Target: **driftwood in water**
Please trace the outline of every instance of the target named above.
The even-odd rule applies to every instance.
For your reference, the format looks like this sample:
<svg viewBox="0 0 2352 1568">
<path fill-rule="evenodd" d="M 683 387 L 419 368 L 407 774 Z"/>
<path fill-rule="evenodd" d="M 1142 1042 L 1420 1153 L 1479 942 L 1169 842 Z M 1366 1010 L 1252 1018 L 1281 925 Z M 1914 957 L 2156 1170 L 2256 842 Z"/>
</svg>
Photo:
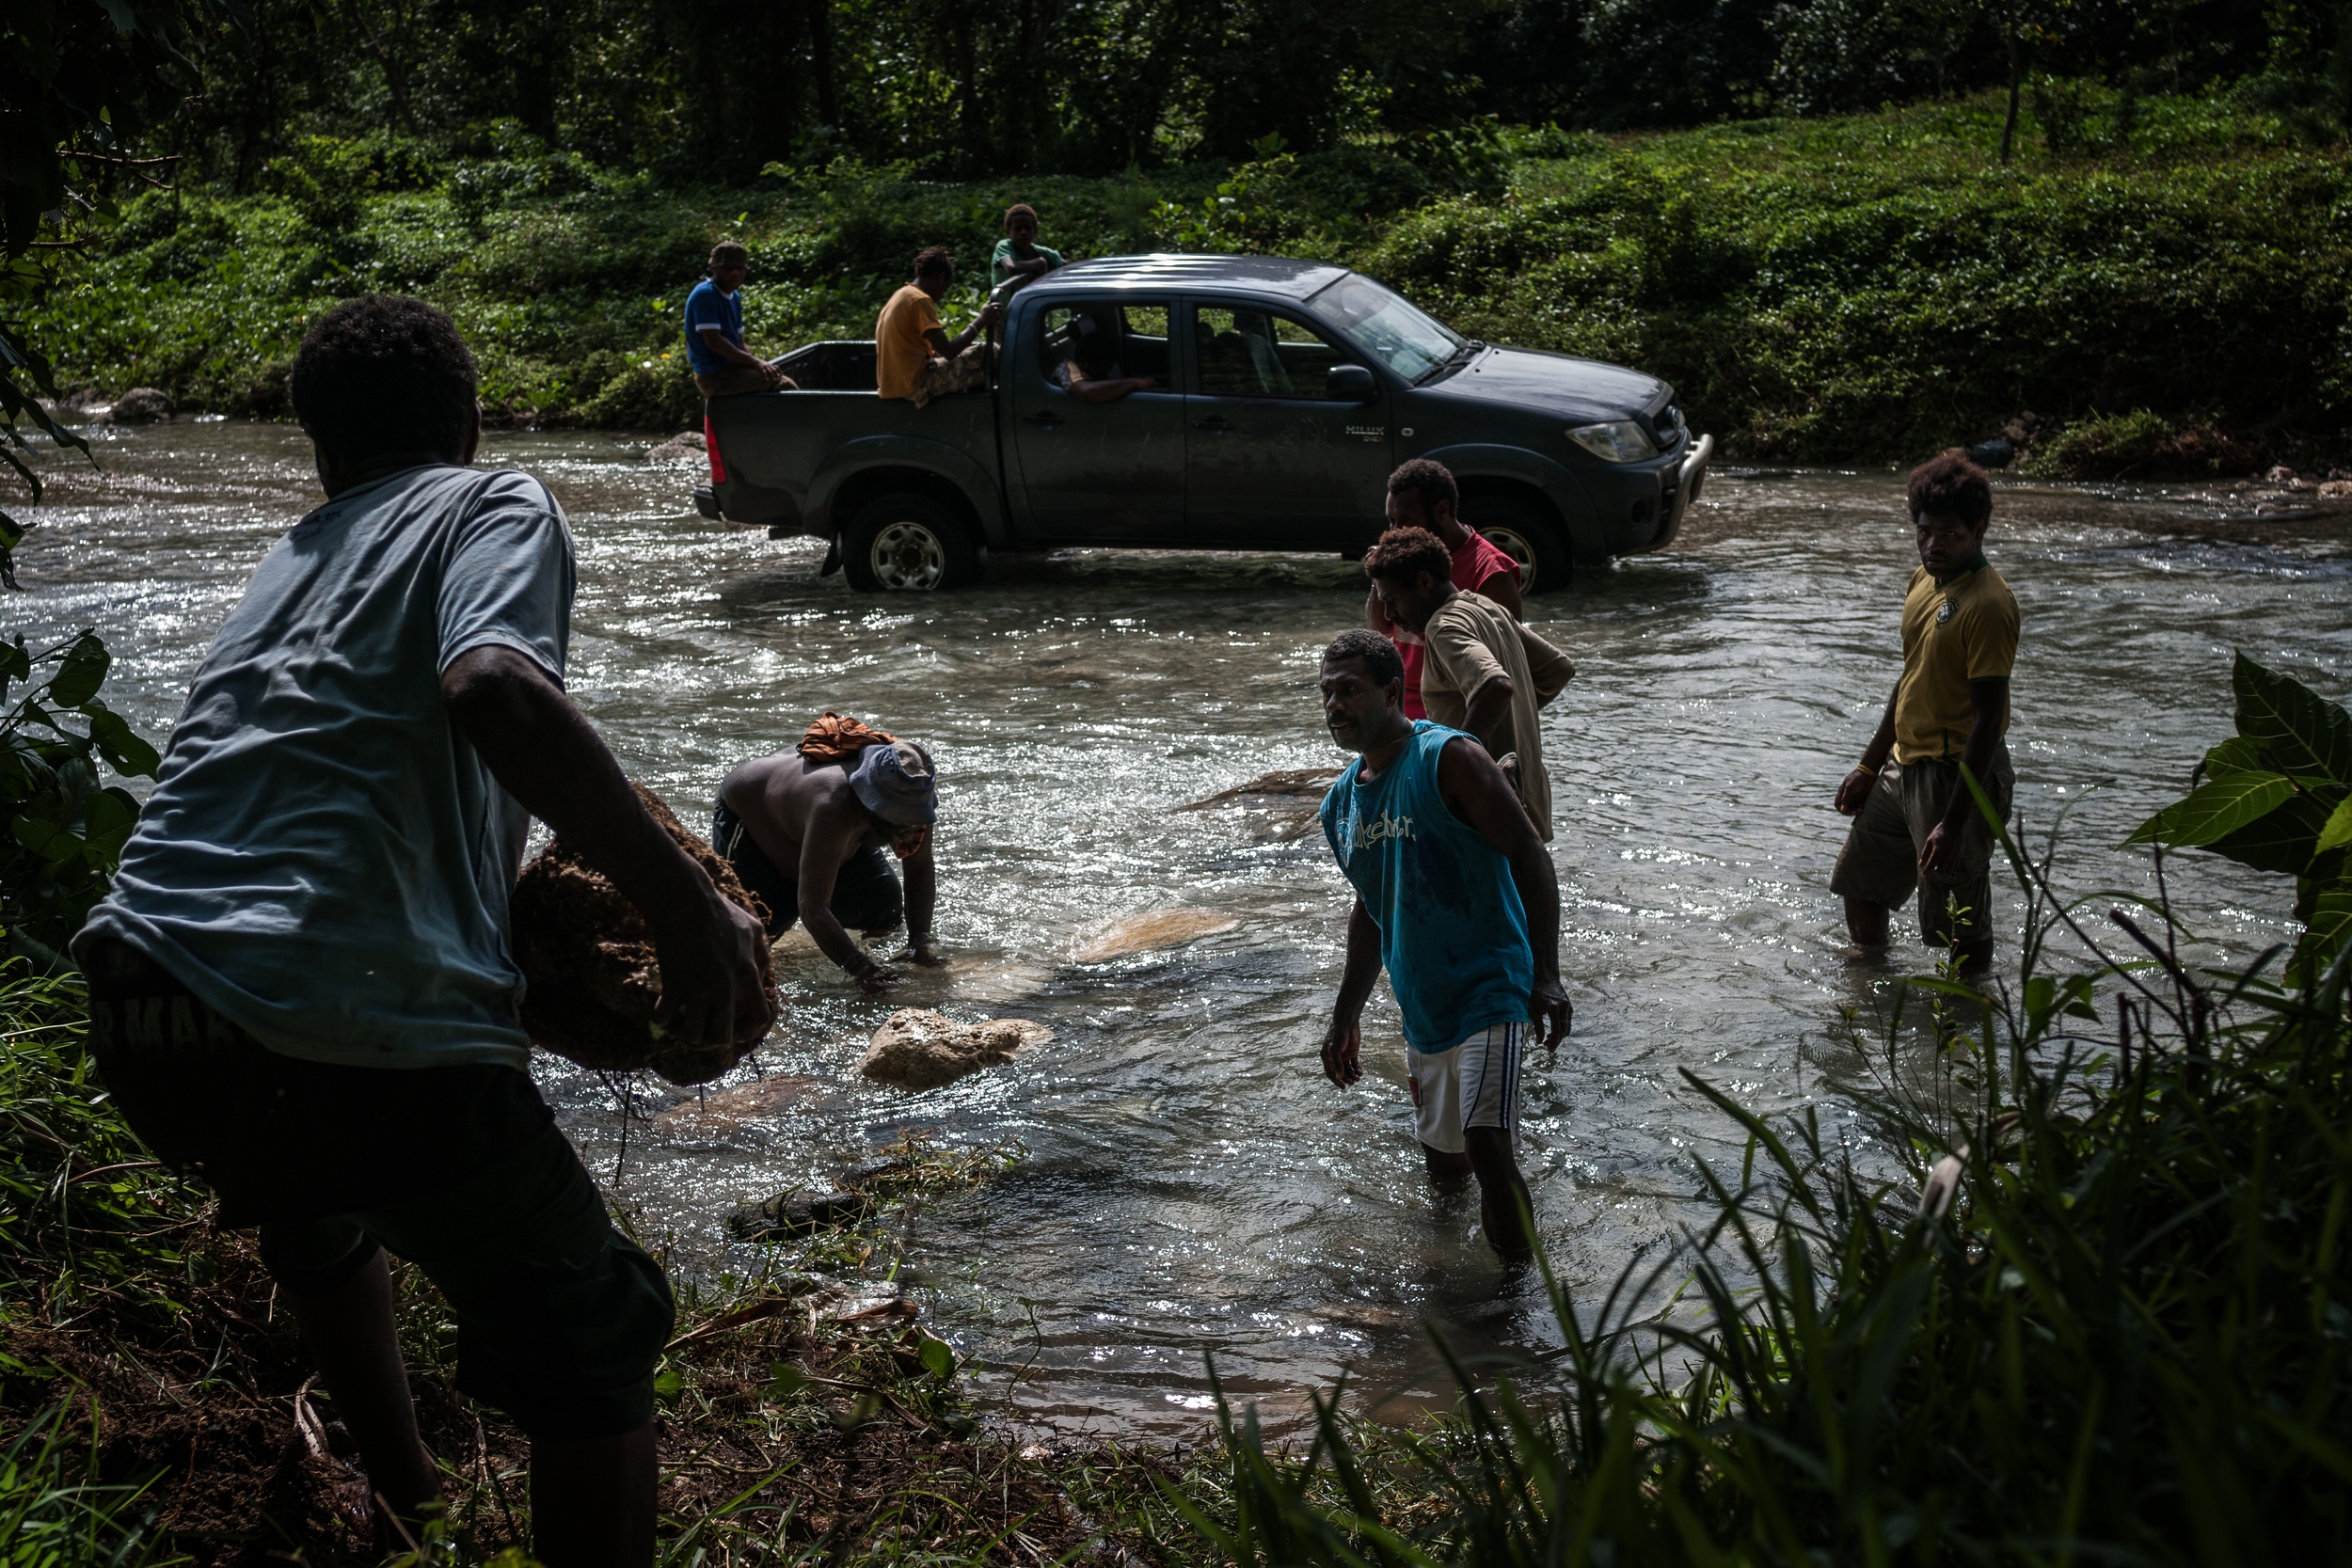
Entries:
<svg viewBox="0 0 2352 1568">
<path fill-rule="evenodd" d="M 523 869 L 510 904 L 515 955 L 528 984 L 520 1021 L 534 1043 L 583 1066 L 605 1070 L 652 1069 L 674 1084 L 691 1085 L 717 1079 L 765 1036 L 761 1028 L 728 1045 L 695 1047 L 657 1038 L 651 1024 L 661 981 L 649 925 L 622 894 L 559 838 Z M 638 784 L 635 791 L 656 821 L 701 864 L 723 895 L 760 919 L 765 907 L 740 884 L 729 863 L 682 825 L 656 797 Z M 762 987 L 774 993 L 770 956 L 764 942 L 757 944 Z"/>
</svg>

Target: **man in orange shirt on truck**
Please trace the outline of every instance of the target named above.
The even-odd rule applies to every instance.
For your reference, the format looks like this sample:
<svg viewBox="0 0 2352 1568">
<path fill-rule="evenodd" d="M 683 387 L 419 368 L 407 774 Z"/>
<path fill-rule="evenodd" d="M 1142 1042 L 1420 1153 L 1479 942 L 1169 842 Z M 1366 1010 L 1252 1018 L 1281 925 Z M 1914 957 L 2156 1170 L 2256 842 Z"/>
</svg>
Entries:
<svg viewBox="0 0 2352 1568">
<path fill-rule="evenodd" d="M 911 400 L 919 409 L 940 395 L 984 388 L 988 383 L 985 346 L 975 341 L 998 317 L 997 304 L 987 303 L 964 332 L 950 340 L 943 329 L 935 308 L 953 277 L 953 256 L 946 247 L 933 245 L 915 256 L 913 281 L 899 289 L 883 307 L 876 326 L 877 387 L 880 398 Z"/>
</svg>

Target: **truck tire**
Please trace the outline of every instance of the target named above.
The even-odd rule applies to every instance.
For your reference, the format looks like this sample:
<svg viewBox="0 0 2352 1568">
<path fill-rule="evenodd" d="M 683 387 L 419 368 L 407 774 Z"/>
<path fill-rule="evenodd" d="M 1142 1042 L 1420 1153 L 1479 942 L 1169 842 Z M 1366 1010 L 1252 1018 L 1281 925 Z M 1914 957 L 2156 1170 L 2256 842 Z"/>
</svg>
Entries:
<svg viewBox="0 0 2352 1568">
<path fill-rule="evenodd" d="M 881 496 L 857 511 L 839 543 L 842 568 L 850 587 L 862 592 L 934 592 L 963 586 L 978 579 L 979 559 L 964 521 L 941 503 L 921 494 L 899 492 Z"/>
<path fill-rule="evenodd" d="M 1556 522 L 1525 502 L 1504 498 L 1486 499 L 1471 496 L 1462 502 L 1461 520 L 1519 563 L 1521 595 L 1553 592 L 1565 587 L 1573 577 L 1573 563 L 1564 533 Z"/>
</svg>

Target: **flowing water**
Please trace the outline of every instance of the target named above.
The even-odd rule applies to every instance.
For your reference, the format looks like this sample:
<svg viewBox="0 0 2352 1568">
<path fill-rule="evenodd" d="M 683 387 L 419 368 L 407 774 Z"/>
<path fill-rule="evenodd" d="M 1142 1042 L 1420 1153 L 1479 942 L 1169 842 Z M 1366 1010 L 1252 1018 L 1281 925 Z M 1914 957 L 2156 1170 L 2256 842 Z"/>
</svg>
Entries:
<svg viewBox="0 0 2352 1568">
<path fill-rule="evenodd" d="M 1341 967 L 1346 896 L 1318 833 L 1296 833 L 1307 804 L 1175 809 L 1270 770 L 1336 764 L 1311 689 L 1318 649 L 1359 615 L 1361 578 L 1329 557 L 1093 553 L 997 558 L 982 588 L 931 599 L 866 598 L 817 573 L 821 546 L 706 524 L 686 509 L 692 470 L 646 465 L 643 439 L 537 435 L 493 438 L 484 457 L 542 475 L 569 510 L 580 558 L 570 689 L 630 771 L 698 824 L 733 763 L 787 745 L 826 706 L 927 741 L 943 771 L 941 933 L 956 960 L 881 1003 L 865 998 L 796 932 L 778 950 L 794 1011 L 758 1063 L 763 1085 L 694 1111 L 692 1094 L 641 1090 L 623 1157 L 623 1108 L 600 1080 L 542 1057 L 540 1081 L 600 1178 L 688 1256 L 719 1255 L 730 1205 L 832 1177 L 910 1126 L 975 1148 L 1017 1140 L 1025 1159 L 917 1231 L 908 1269 L 937 1326 L 991 1366 L 990 1384 L 1030 1419 L 1130 1430 L 1190 1427 L 1207 1404 L 1204 1352 L 1233 1388 L 1280 1408 L 1353 1367 L 1359 1387 L 1410 1404 L 1438 1389 L 1421 1321 L 1465 1345 L 1540 1346 L 1551 1333 L 1539 1295 L 1506 1279 L 1477 1237 L 1474 1203 L 1431 1196 L 1411 1134 L 1394 1012 L 1383 988 L 1368 1018 L 1366 1080 L 1341 1093 L 1315 1070 L 1316 1048 Z M 1837 1092 L 1862 1069 L 1842 1017 L 1874 1014 L 1924 951 L 1855 957 L 1825 884 L 1844 828 L 1828 797 L 1867 737 L 1898 669 L 1896 610 L 1913 559 L 1895 472 L 1719 473 L 1675 553 L 1625 562 L 1530 606 L 1533 623 L 1577 659 L 1579 677 L 1546 716 L 1574 1037 L 1526 1074 L 1522 1156 L 1554 1266 L 1586 1291 L 1692 1216 L 1697 1158 L 1737 1156 L 1731 1124 L 1683 1079 L 1694 1071 L 1753 1109 L 1851 1117 Z M 2025 822 L 2079 800 L 2060 873 L 2070 887 L 2146 886 L 2145 864 L 2106 847 L 2180 788 L 2201 751 L 2230 731 L 2230 650 L 2238 646 L 2341 701 L 2352 693 L 2352 531 L 2344 517 L 2246 520 L 2243 497 L 2014 485 L 2001 489 L 1992 551 L 2025 611 L 2012 736 Z M 201 651 L 266 546 L 316 499 L 306 441 L 289 427 L 183 422 L 102 442 L 99 470 L 57 457 L 10 618 L 35 638 L 94 624 L 119 654 L 110 694 L 145 734 L 164 735 Z M 1041 1021 L 1053 1042 L 946 1088 L 912 1098 L 849 1076 L 869 1033 L 898 1006 Z M 2285 881 L 2200 857 L 2174 865 L 2176 902 L 2215 955 L 2248 955 L 2291 933 Z M 1166 934 L 1193 940 L 1082 962 L 1110 922 L 1175 909 Z M 2012 931 L 2022 905 L 2005 872 L 1995 883 Z"/>
</svg>

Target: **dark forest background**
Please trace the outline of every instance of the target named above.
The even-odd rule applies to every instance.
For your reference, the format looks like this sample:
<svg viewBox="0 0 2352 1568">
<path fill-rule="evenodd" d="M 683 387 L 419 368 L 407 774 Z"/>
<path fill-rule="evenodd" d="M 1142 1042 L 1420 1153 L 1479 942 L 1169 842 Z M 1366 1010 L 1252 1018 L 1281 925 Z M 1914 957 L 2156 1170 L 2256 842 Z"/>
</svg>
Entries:
<svg viewBox="0 0 2352 1568">
<path fill-rule="evenodd" d="M 752 182 L 769 164 L 818 164 L 846 151 L 871 161 L 907 160 L 930 179 L 1034 172 L 1087 175 L 1329 148 L 1352 137 L 1426 131 L 1483 119 L 1616 132 L 1780 113 L 1821 115 L 2008 85 L 2016 73 L 2090 79 L 2145 95 L 2192 93 L 2228 83 L 2325 112 L 2338 106 L 2346 7 L 2315 0 L 246 0 L 246 24 L 215 27 L 191 102 L 154 138 L 197 179 L 243 193 L 299 137 L 384 132 L 474 151 L 530 138 L 609 167 L 695 183 Z M 57 6 L 103 24 L 98 5 Z"/>
</svg>

